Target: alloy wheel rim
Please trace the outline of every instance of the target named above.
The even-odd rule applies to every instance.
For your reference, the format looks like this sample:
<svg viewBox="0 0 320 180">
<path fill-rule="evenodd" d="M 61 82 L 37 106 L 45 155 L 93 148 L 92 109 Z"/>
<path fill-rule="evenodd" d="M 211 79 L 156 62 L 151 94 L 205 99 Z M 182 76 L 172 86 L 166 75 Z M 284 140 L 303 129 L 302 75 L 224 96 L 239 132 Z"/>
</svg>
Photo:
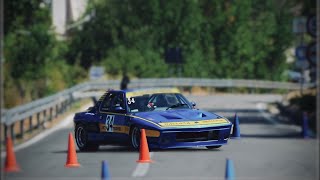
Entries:
<svg viewBox="0 0 320 180">
<path fill-rule="evenodd" d="M 133 130 L 132 135 L 132 143 L 134 148 L 138 148 L 140 143 L 139 138 L 139 133 L 140 135 L 139 130 L 136 126 Z"/>
<path fill-rule="evenodd" d="M 81 147 L 83 147 L 85 144 L 85 136 L 84 138 L 85 134 L 83 127 L 79 127 L 77 131 L 77 137 L 76 135 L 77 144 Z"/>
</svg>

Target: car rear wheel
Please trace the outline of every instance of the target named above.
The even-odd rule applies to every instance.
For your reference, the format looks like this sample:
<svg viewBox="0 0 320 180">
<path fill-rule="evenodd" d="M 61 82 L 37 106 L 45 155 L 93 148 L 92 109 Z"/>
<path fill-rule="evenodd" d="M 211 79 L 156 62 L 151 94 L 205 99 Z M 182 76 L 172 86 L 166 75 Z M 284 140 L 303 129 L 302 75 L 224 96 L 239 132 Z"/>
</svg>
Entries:
<svg viewBox="0 0 320 180">
<path fill-rule="evenodd" d="M 216 149 L 221 147 L 221 145 L 217 145 L 219 146 L 206 146 L 207 149 Z"/>
<path fill-rule="evenodd" d="M 136 150 L 138 150 L 140 146 L 140 128 L 139 128 L 135 126 L 133 126 L 130 131 L 130 143 L 132 148 Z"/>
<path fill-rule="evenodd" d="M 99 147 L 99 144 L 91 142 L 89 142 L 88 137 L 88 132 L 83 124 L 79 124 L 76 126 L 75 133 L 75 137 L 77 145 L 80 151 L 97 151 Z"/>
</svg>

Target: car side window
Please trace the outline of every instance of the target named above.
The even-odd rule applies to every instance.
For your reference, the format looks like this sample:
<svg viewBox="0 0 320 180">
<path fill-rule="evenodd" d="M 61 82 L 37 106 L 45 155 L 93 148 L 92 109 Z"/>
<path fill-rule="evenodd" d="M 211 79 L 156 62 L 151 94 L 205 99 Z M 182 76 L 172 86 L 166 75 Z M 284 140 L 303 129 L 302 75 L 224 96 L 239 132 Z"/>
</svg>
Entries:
<svg viewBox="0 0 320 180">
<path fill-rule="evenodd" d="M 110 111 L 111 109 L 110 110 L 112 103 L 116 97 L 117 97 L 115 93 L 108 93 L 105 97 L 100 106 L 100 111 Z"/>
<path fill-rule="evenodd" d="M 113 101 L 111 105 L 111 110 L 117 110 L 115 109 L 121 107 L 121 109 L 125 109 L 125 103 L 123 94 L 119 93 L 120 94 L 117 94 Z"/>
</svg>

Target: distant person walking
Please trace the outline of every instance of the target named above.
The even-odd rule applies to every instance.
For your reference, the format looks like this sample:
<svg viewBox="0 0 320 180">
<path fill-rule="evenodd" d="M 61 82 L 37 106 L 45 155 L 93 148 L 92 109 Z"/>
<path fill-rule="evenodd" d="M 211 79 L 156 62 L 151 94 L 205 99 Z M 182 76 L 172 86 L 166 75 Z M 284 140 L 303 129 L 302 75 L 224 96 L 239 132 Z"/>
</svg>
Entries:
<svg viewBox="0 0 320 180">
<path fill-rule="evenodd" d="M 127 87 L 130 82 L 130 80 L 125 71 L 124 73 L 121 81 L 120 88 L 122 90 L 128 89 L 127 88 Z"/>
</svg>

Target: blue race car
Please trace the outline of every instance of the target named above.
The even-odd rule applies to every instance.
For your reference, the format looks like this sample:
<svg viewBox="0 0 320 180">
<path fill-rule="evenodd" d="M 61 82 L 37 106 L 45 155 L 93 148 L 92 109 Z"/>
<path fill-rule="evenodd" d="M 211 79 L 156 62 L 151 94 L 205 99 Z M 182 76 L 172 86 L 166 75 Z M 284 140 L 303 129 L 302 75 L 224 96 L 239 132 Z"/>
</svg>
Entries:
<svg viewBox="0 0 320 180">
<path fill-rule="evenodd" d="M 140 129 L 145 129 L 148 143 L 150 148 L 173 148 L 196 147 L 204 146 L 209 149 L 218 148 L 227 143 L 232 129 L 232 123 L 225 118 L 216 114 L 196 109 L 195 108 L 195 103 L 191 103 L 176 89 L 163 88 L 159 89 L 115 90 L 108 91 L 91 107 L 85 112 L 76 113 L 74 117 L 75 133 L 75 137 L 78 148 L 82 151 L 98 151 L 99 145 L 110 144 L 118 144 L 129 145 L 134 149 L 138 149 L 140 142 Z"/>
</svg>

